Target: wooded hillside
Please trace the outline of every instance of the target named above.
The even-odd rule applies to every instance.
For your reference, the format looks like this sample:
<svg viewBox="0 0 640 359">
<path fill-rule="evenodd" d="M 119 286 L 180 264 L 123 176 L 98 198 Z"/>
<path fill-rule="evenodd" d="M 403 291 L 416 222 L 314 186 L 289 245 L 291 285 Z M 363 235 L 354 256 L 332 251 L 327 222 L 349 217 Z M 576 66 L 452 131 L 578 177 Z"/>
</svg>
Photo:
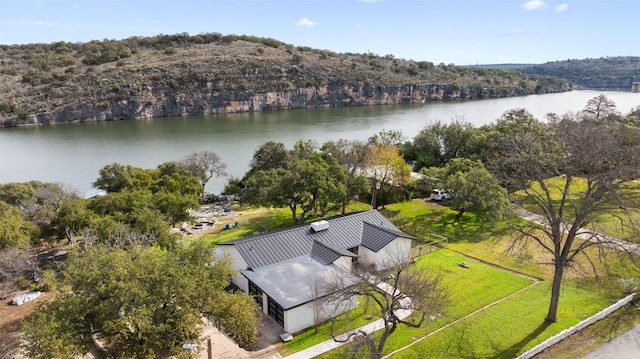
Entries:
<svg viewBox="0 0 640 359">
<path fill-rule="evenodd" d="M 621 56 L 619 57 L 606 57 L 594 59 L 582 59 L 584 60 L 571 59 L 560 61 L 550 62 L 521 69 L 524 73 L 542 75 L 554 76 L 566 79 L 575 85 L 597 89 L 613 89 L 630 90 L 632 86 L 632 82 L 636 82 L 640 81 L 640 57 L 628 56 Z"/>
<path fill-rule="evenodd" d="M 476 69 L 449 64 L 397 59 L 392 55 L 339 53 L 286 44 L 274 39 L 211 33 L 192 36 L 182 34 L 75 43 L 60 42 L 48 44 L 0 45 L 0 123 L 5 126 L 29 124 L 94 121 L 152 117 L 269 110 L 306 107 L 366 105 L 420 102 L 435 100 L 490 98 L 565 91 L 571 88 L 566 81 L 551 77 L 525 74 L 510 70 Z"/>
</svg>

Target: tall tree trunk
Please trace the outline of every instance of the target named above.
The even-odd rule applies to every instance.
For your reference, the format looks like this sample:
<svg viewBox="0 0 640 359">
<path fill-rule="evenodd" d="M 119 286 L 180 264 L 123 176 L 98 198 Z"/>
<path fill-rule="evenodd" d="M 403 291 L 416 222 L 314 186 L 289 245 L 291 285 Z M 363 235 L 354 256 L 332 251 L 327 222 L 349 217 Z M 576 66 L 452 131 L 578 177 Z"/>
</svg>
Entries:
<svg viewBox="0 0 640 359">
<path fill-rule="evenodd" d="M 564 259 L 560 258 L 556 258 L 554 274 L 552 286 L 551 300 L 550 301 L 547 317 L 545 319 L 546 322 L 556 322 L 559 302 L 559 298 L 561 289 L 561 284 L 565 267 L 564 264 Z"/>
<path fill-rule="evenodd" d="M 377 198 L 376 199 L 378 190 L 375 185 L 374 185 L 372 193 L 372 197 L 371 206 L 372 209 L 376 209 L 377 207 L 377 202 L 376 204 Z"/>
</svg>

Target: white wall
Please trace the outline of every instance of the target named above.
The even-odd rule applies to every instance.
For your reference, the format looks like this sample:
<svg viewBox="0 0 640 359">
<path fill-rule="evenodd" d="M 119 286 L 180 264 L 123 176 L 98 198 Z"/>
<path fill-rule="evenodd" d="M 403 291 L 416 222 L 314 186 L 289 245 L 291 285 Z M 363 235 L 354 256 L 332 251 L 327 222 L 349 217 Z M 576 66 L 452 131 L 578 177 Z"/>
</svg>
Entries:
<svg viewBox="0 0 640 359">
<path fill-rule="evenodd" d="M 335 264 L 335 265 L 344 269 L 349 272 L 351 272 L 352 268 L 352 257 L 345 256 L 341 256 L 332 263 Z"/>
<path fill-rule="evenodd" d="M 315 324 L 314 315 L 314 301 L 300 306 L 284 311 L 285 323 L 284 331 L 291 333 L 296 333 L 313 326 Z M 318 302 L 323 307 L 320 311 L 320 320 L 317 322 L 321 322 L 354 309 L 358 306 L 358 301 L 357 296 L 353 296 L 350 300 L 329 302 Z"/>
<path fill-rule="evenodd" d="M 233 245 L 220 245 L 224 255 L 228 257 L 232 264 L 232 268 L 235 273 L 232 277 L 232 283 L 236 285 L 240 288 L 246 293 L 248 293 L 248 281 L 240 272 L 248 268 L 247 264 L 238 251 Z"/>
<path fill-rule="evenodd" d="M 397 238 L 378 251 L 377 253 L 370 250 L 364 247 L 360 246 L 358 252 L 361 262 L 365 264 L 371 264 L 375 265 L 376 269 L 379 270 L 388 268 L 410 260 L 411 254 L 411 239 L 400 237 Z"/>
</svg>

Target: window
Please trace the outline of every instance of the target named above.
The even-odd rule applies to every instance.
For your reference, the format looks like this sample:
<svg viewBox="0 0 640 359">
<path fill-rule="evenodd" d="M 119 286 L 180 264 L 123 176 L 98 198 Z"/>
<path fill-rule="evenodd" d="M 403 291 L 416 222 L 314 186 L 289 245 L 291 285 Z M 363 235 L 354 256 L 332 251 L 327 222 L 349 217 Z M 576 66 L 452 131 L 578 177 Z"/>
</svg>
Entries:
<svg viewBox="0 0 640 359">
<path fill-rule="evenodd" d="M 252 296 L 261 309 L 263 308 L 263 293 L 253 282 L 249 281 L 249 295 Z"/>
<path fill-rule="evenodd" d="M 269 297 L 268 298 L 268 315 L 274 319 L 279 324 L 284 328 L 284 311 L 282 307 Z"/>
</svg>

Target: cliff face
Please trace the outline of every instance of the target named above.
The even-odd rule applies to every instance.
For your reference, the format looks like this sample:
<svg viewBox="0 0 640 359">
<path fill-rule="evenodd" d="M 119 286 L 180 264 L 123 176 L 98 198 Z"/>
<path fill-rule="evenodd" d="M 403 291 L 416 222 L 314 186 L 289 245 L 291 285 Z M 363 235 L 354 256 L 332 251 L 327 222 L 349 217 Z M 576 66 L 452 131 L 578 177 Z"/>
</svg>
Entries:
<svg viewBox="0 0 640 359">
<path fill-rule="evenodd" d="M 212 92 L 208 90 L 206 84 L 198 91 L 174 91 L 169 88 L 155 90 L 149 87 L 140 89 L 133 86 L 127 86 L 111 97 L 108 106 L 92 104 L 69 106 L 56 112 L 35 114 L 28 119 L 15 119 L 11 125 L 16 126 L 32 124 L 49 124 L 178 116 L 187 116 L 243 112 L 281 110 L 314 107 L 331 107 L 422 103 L 429 101 L 478 99 L 521 96 L 526 94 L 522 88 L 509 88 L 493 89 L 477 85 L 463 86 L 440 84 L 384 86 L 374 86 L 367 84 L 355 84 L 349 85 L 336 82 L 324 86 L 294 89 L 289 91 L 253 93 L 246 91 Z"/>
<path fill-rule="evenodd" d="M 338 54 L 255 39 L 226 41 L 212 37 L 211 42 L 156 48 L 147 44 L 151 40 L 172 41 L 173 37 L 160 37 L 152 39 L 131 39 L 119 42 L 17 46 L 0 46 L 0 61 L 6 65 L 0 72 L 0 126 L 14 126 L 197 115 L 304 108 L 421 103 L 429 101 L 462 100 L 518 96 L 571 90 L 568 82 L 555 78 L 524 74 L 516 71 L 478 69 L 397 59 L 390 55 L 382 57 L 371 54 Z M 96 57 L 90 50 L 100 46 L 104 47 L 102 55 L 114 53 L 109 49 L 116 45 L 133 50 L 116 61 L 107 56 Z"/>
</svg>

